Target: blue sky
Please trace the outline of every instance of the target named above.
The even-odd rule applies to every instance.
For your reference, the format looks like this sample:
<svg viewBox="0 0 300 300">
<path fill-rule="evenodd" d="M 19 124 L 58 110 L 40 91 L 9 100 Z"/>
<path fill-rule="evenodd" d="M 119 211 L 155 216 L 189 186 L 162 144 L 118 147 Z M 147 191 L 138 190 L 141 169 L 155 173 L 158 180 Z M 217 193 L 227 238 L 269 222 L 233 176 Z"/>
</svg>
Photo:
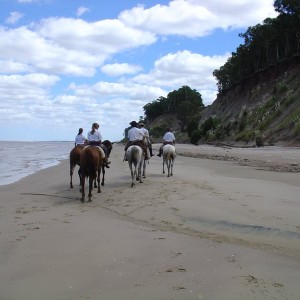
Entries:
<svg viewBox="0 0 300 300">
<path fill-rule="evenodd" d="M 143 1 L 125 0 L 105 1 L 99 0 L 0 0 L 0 140 L 41 141 L 58 140 L 73 141 L 80 126 L 86 135 L 93 122 L 98 122 L 104 139 L 117 141 L 123 138 L 124 128 L 128 127 L 130 121 L 139 119 L 143 114 L 144 105 L 186 84 L 201 93 L 205 106 L 210 104 L 216 99 L 217 87 L 212 72 L 224 64 L 232 52 L 243 42 L 238 34 L 270 17 L 276 17 L 272 0 L 184 0 L 162 1 L 147 0 Z"/>
</svg>

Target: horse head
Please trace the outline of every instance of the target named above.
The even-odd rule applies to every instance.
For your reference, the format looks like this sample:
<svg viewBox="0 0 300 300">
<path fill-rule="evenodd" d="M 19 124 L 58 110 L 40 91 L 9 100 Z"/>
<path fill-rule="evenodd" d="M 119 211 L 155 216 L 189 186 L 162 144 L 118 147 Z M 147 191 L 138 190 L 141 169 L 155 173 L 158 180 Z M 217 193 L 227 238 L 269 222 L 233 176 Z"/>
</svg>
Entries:
<svg viewBox="0 0 300 300">
<path fill-rule="evenodd" d="M 108 156 L 109 156 L 111 152 L 113 147 L 111 146 L 115 143 L 111 143 L 109 140 L 105 140 L 101 143 L 107 148 L 108 152 Z"/>
</svg>

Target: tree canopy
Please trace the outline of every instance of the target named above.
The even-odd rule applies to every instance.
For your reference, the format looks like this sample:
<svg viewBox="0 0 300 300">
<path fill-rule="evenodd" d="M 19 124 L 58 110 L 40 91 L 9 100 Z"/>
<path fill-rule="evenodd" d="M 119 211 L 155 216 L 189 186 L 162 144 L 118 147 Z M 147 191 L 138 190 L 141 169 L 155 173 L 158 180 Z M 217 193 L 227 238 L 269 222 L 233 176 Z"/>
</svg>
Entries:
<svg viewBox="0 0 300 300">
<path fill-rule="evenodd" d="M 147 104 L 143 107 L 146 119 L 151 120 L 165 113 L 174 112 L 176 113 L 184 119 L 189 114 L 193 113 L 199 109 L 204 106 L 201 94 L 196 90 L 192 89 L 188 86 L 182 86 L 182 87 L 169 93 L 166 98 L 161 96 L 157 100 L 151 101 L 153 102 Z"/>
<path fill-rule="evenodd" d="M 299 54 L 300 54 L 300 0 L 274 0 L 274 10 L 280 13 L 276 18 L 268 18 L 264 20 L 263 24 L 259 24 L 249 27 L 246 32 L 239 34 L 244 40 L 244 44 L 240 45 L 223 66 L 218 69 L 214 70 L 213 74 L 216 78 L 219 91 L 230 88 L 233 84 L 253 75 L 254 73 Z"/>
</svg>

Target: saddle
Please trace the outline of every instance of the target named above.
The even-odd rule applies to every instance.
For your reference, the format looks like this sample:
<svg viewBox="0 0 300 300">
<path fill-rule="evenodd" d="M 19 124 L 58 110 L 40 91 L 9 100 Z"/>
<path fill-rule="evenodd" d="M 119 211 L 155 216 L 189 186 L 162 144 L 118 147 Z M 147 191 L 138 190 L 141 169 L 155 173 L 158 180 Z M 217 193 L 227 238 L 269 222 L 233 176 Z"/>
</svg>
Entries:
<svg viewBox="0 0 300 300">
<path fill-rule="evenodd" d="M 169 145 L 173 145 L 173 142 L 166 141 L 162 144 L 164 145 L 168 145 L 169 143 Z"/>
<path fill-rule="evenodd" d="M 101 147 L 101 146 L 92 145 L 88 145 L 84 147 L 84 149 L 90 147 L 94 147 L 98 148 L 100 152 L 102 157 L 105 158 L 106 158 L 105 152 L 104 151 Z"/>
</svg>

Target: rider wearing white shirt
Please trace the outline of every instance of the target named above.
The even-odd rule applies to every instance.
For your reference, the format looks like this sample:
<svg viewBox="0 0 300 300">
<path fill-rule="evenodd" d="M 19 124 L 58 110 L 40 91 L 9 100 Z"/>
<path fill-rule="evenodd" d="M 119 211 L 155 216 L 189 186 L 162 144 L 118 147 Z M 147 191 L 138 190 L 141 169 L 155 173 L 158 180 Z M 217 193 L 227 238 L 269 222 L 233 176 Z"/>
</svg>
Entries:
<svg viewBox="0 0 300 300">
<path fill-rule="evenodd" d="M 126 152 L 128 148 L 132 145 L 137 145 L 141 147 L 145 155 L 145 160 L 149 159 L 147 151 L 147 146 L 143 141 L 144 135 L 143 131 L 140 130 L 142 129 L 137 128 L 138 125 L 136 121 L 131 121 L 130 124 L 132 128 L 128 131 L 127 135 L 128 139 L 129 140 L 125 146 L 124 150 Z M 126 159 L 126 153 L 124 159 L 125 161 Z"/>
<path fill-rule="evenodd" d="M 76 134 L 75 141 L 75 146 L 82 146 L 86 144 L 86 139 L 84 135 L 83 134 L 83 129 L 81 128 L 80 127 L 77 136 Z"/>
<path fill-rule="evenodd" d="M 175 145 L 175 137 L 173 133 L 171 132 L 169 128 L 167 128 L 167 131 L 163 137 L 164 142 L 163 143 L 160 147 L 159 152 L 159 154 L 157 156 L 161 157 L 162 153 L 163 146 L 167 144 Z"/>
<path fill-rule="evenodd" d="M 88 144 L 92 146 L 98 146 L 102 148 L 105 154 L 104 163 L 105 161 L 105 166 L 110 169 L 109 164 L 112 162 L 108 161 L 108 155 L 106 147 L 101 143 L 102 141 L 102 136 L 99 130 L 98 131 L 99 125 L 98 123 L 93 123 L 92 125 L 92 129 L 89 133 L 88 131 Z"/>
<path fill-rule="evenodd" d="M 167 132 L 166 132 L 163 138 L 164 141 L 167 142 L 172 142 L 172 144 L 175 140 L 175 137 L 173 133 L 169 131 Z"/>
<path fill-rule="evenodd" d="M 93 132 L 93 130 L 89 132 L 88 133 L 88 138 L 89 144 L 94 145 L 100 145 L 102 140 L 102 136 L 100 132 L 101 131 L 99 131 L 95 128 Z"/>
<path fill-rule="evenodd" d="M 138 124 L 140 129 L 144 134 L 144 135 L 146 138 L 147 139 L 146 144 L 149 150 L 151 158 L 153 156 L 152 151 L 152 145 L 150 139 L 149 131 L 144 127 L 144 123 L 143 122 L 139 122 L 139 124 Z"/>
</svg>

